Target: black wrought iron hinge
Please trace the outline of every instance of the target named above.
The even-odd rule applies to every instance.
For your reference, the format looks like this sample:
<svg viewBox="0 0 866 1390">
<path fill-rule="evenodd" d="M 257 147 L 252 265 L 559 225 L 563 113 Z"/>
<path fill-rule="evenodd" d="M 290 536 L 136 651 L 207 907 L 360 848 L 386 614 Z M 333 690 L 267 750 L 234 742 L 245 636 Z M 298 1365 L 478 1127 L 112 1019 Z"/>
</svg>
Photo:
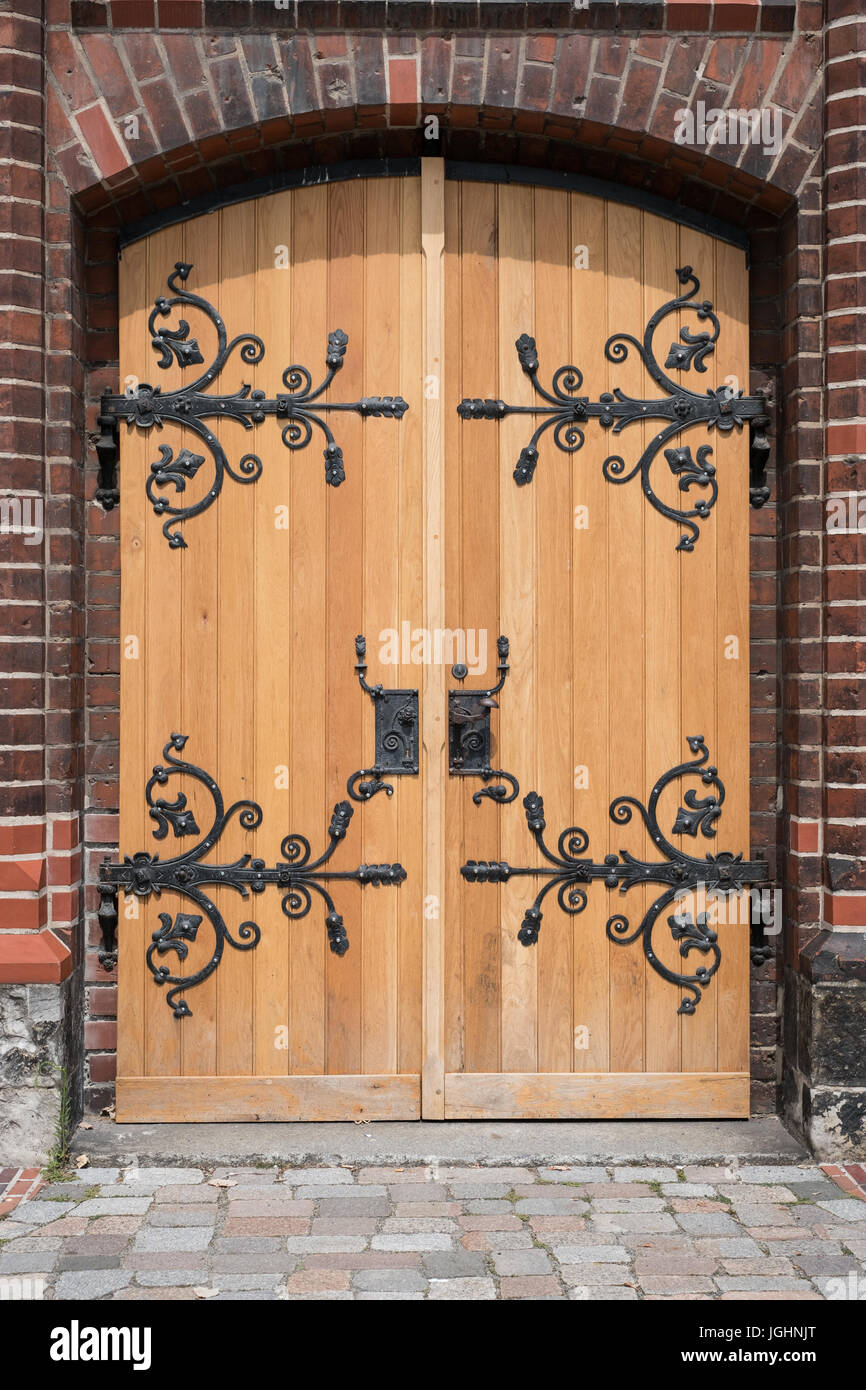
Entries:
<svg viewBox="0 0 866 1390">
<path fill-rule="evenodd" d="M 158 914 L 161 925 L 154 933 L 146 954 L 147 966 L 157 985 L 170 985 L 166 999 L 176 1018 L 192 1015 L 184 994 L 210 977 L 219 966 L 226 944 L 243 952 L 256 948 L 262 933 L 255 920 L 241 922 L 235 939 L 206 887 L 232 887 L 245 899 L 274 883 L 283 893 L 281 907 L 287 918 L 298 921 L 310 912 L 313 892 L 319 895 L 328 910 L 325 921 L 330 949 L 340 957 L 350 948 L 347 933 L 330 893 L 330 884 L 345 881 L 377 886 L 399 885 L 407 876 L 401 864 L 362 864 L 352 871 L 334 871 L 325 868 L 341 841 L 346 837 L 354 809 L 346 800 L 333 807 L 326 849 L 314 859 L 309 840 L 299 832 L 286 835 L 281 844 L 281 860 L 272 867 L 246 853 L 231 864 L 213 864 L 204 860 L 236 813 L 244 830 L 255 830 L 262 823 L 262 808 L 252 800 L 238 800 L 226 809 L 220 788 L 208 773 L 176 756 L 188 742 L 185 735 L 172 734 L 162 753 L 167 765 L 156 765 L 145 791 L 150 816 L 157 824 L 153 839 L 165 840 L 170 829 L 176 838 L 199 837 L 190 850 L 164 860 L 143 850 L 126 857 L 122 863 L 106 861 L 100 866 L 100 921 L 107 929 L 110 912 L 117 921 L 117 890 L 145 899 L 168 891 L 185 897 L 198 911 Z M 172 800 L 153 796 L 155 788 L 165 786 L 172 776 L 187 775 L 205 787 L 213 802 L 214 816 L 209 830 L 203 836 L 183 791 Z M 205 917 L 214 931 L 213 953 L 202 968 L 188 976 L 173 973 L 168 965 L 156 963 L 171 951 L 183 963 Z M 116 952 L 106 938 L 100 958 L 108 969 L 116 962 Z"/>
<path fill-rule="evenodd" d="M 729 852 L 707 853 L 703 860 L 684 853 L 661 830 L 658 819 L 658 801 L 668 784 L 694 773 L 715 792 L 701 798 L 693 787 L 686 791 L 670 834 L 714 838 L 726 792 L 716 767 L 709 765 L 709 751 L 702 736 L 692 736 L 687 741 L 694 758 L 665 772 L 654 784 L 646 806 L 631 795 L 614 798 L 608 810 L 614 825 L 628 825 L 635 809 L 664 860 L 643 862 L 624 849 L 600 862 L 582 857 L 590 845 L 586 830 L 572 825 L 559 834 L 556 853 L 544 841 L 545 823 L 543 798 L 533 790 L 523 800 L 528 827 L 547 865 L 516 867 L 504 861 L 469 861 L 461 867 L 462 878 L 471 883 L 505 883 L 518 876 L 546 879 L 524 916 L 517 938 L 528 947 L 538 942 L 544 898 L 555 888 L 560 909 L 571 915 L 579 915 L 588 904 L 588 885 L 596 879 L 624 894 L 636 886 L 653 884 L 664 888 L 634 929 L 622 911 L 608 917 L 605 935 L 612 943 L 626 947 L 640 938 L 647 961 L 658 975 L 686 991 L 676 1012 L 692 1015 L 705 987 L 721 964 L 721 946 L 706 913 L 673 912 L 666 920 L 684 961 L 694 951 L 711 958 L 710 964 L 679 973 L 668 968 L 659 958 L 653 943 L 653 931 L 663 911 L 700 889 L 709 900 L 740 893 L 745 887 L 768 881 L 768 865 Z"/>
<path fill-rule="evenodd" d="M 271 398 L 245 384 L 232 394 L 219 395 L 210 391 L 236 347 L 244 364 L 257 366 L 265 356 L 265 345 L 257 335 L 248 332 L 228 340 L 225 323 L 211 303 L 183 288 L 193 266 L 179 261 L 167 281 L 172 297 L 158 297 L 147 322 L 160 369 L 205 365 L 198 339 L 190 335 L 190 323 L 181 317 L 175 329 L 157 323 L 178 308 L 189 307 L 202 311 L 217 332 L 217 354 L 206 370 L 176 390 L 162 393 L 160 388 L 141 382 L 130 395 L 102 395 L 99 418 L 100 434 L 95 445 L 101 468 L 96 497 L 108 510 L 117 503 L 117 439 L 119 422 L 147 431 L 169 422 L 185 427 L 199 438 L 212 458 L 213 476 L 209 489 L 195 504 L 171 505 L 165 490 L 171 487 L 178 498 L 203 465 L 206 456 L 186 447 L 178 451 L 163 443 L 146 483 L 146 492 L 156 514 L 166 517 L 162 529 L 172 549 L 187 546 L 179 524 L 207 510 L 220 494 L 226 475 L 240 484 L 254 483 L 262 474 L 262 461 L 256 453 L 243 454 L 235 469 L 206 420 L 232 419 L 249 430 L 272 415 L 282 424 L 282 441 L 290 451 L 302 450 L 311 442 L 314 424 L 324 435 L 325 481 L 336 488 L 345 480 L 344 457 L 326 418 L 331 413 L 353 413 L 361 417 L 383 417 L 399 420 L 409 407 L 401 396 L 373 396 L 344 403 L 322 399 L 343 363 L 349 339 L 340 328 L 329 333 L 325 377 L 314 389 L 310 369 L 295 363 L 281 373 L 285 391 Z"/>
<path fill-rule="evenodd" d="M 700 533 L 699 521 L 707 518 L 718 497 L 718 480 L 710 445 L 700 445 L 693 457 L 690 445 L 673 444 L 675 437 L 698 425 L 727 434 L 749 422 L 751 434 L 750 501 L 758 508 L 768 499 L 765 471 L 769 451 L 767 402 L 760 396 L 745 396 L 727 384 L 699 394 L 670 377 L 667 370 L 706 372 L 706 358 L 714 353 L 721 325 L 710 301 L 695 302 L 701 284 L 689 265 L 676 270 L 679 282 L 690 289 L 661 306 L 649 319 L 641 342 L 630 333 L 616 332 L 605 342 L 604 355 L 613 364 L 623 363 L 633 348 L 653 380 L 667 394 L 659 399 L 634 399 L 617 387 L 594 400 L 580 395 L 584 374 L 571 363 L 556 368 L 549 390 L 538 380 L 539 362 L 535 339 L 522 332 L 515 345 L 522 370 L 529 377 L 538 400 L 532 405 L 512 405 L 500 399 L 464 398 L 456 408 L 463 420 L 499 420 L 512 415 L 543 416 L 519 456 L 513 475 L 518 486 L 531 483 L 539 460 L 539 447 L 543 434 L 552 429 L 554 442 L 561 451 L 572 455 L 583 447 L 587 424 L 593 419 L 615 435 L 639 421 L 667 420 L 631 467 L 619 454 L 610 454 L 601 465 L 604 477 L 612 484 L 626 484 L 639 474 L 643 491 L 654 510 L 682 525 L 677 550 L 692 551 Z M 698 320 L 711 323 L 711 330 L 696 332 L 682 326 L 677 339 L 670 343 L 663 369 L 656 357 L 652 340 L 664 318 L 685 308 L 696 312 Z M 681 493 L 688 497 L 696 488 L 704 491 L 691 506 L 673 507 L 659 497 L 652 486 L 651 467 L 662 449 Z"/>
</svg>

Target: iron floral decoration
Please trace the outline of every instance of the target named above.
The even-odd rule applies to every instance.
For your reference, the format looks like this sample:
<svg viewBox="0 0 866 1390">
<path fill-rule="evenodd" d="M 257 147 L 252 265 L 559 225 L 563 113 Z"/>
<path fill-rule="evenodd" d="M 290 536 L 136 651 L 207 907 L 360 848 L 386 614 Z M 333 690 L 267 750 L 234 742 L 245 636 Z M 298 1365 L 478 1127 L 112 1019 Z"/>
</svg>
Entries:
<svg viewBox="0 0 866 1390">
<path fill-rule="evenodd" d="M 769 451 L 767 402 L 761 396 L 746 396 L 727 385 L 708 389 L 703 396 L 668 376 L 668 371 L 705 373 L 720 332 L 720 323 L 710 301 L 695 301 L 701 285 L 690 265 L 676 270 L 679 283 L 690 288 L 660 307 L 647 322 L 642 343 L 630 333 L 618 332 L 609 337 L 603 349 L 608 362 L 622 364 L 633 349 L 651 377 L 666 395 L 659 399 L 634 399 L 618 388 L 601 394 L 597 402 L 579 394 L 584 376 L 573 363 L 556 368 L 549 390 L 539 382 L 539 361 L 535 339 L 523 332 L 515 342 L 519 363 L 531 382 L 538 400 L 530 405 L 511 405 L 500 399 L 463 398 L 456 410 L 463 420 L 500 420 L 512 415 L 543 416 L 519 457 L 512 476 L 519 487 L 530 483 L 536 471 L 542 437 L 550 430 L 556 447 L 570 455 L 580 450 L 585 442 L 585 428 L 593 418 L 616 436 L 635 422 L 654 420 L 667 421 L 630 468 L 621 454 L 610 454 L 602 464 L 604 477 L 613 484 L 626 484 L 639 474 L 644 494 L 654 510 L 680 524 L 682 530 L 676 549 L 691 552 L 700 533 L 699 521 L 708 517 L 719 493 L 715 467 L 710 461 L 711 445 L 699 445 L 694 457 L 690 446 L 681 444 L 665 448 L 679 434 L 698 425 L 727 434 L 749 422 L 751 434 L 750 501 L 757 508 L 769 498 L 765 472 Z M 685 325 L 670 346 L 662 368 L 652 345 L 656 331 L 665 318 L 682 309 L 690 309 L 711 328 L 694 333 Z M 669 467 L 686 499 L 696 487 L 705 494 L 681 508 L 670 506 L 659 497 L 652 486 L 651 468 L 662 448 Z"/>
<path fill-rule="evenodd" d="M 636 810 L 654 844 L 666 858 L 645 862 L 623 849 L 599 862 L 582 857 L 590 844 L 586 830 L 572 825 L 560 833 L 555 852 L 546 843 L 543 798 L 533 790 L 523 800 L 527 826 L 547 865 L 516 867 L 504 861 L 468 861 L 460 870 L 468 883 L 506 883 L 519 876 L 546 879 L 524 916 L 517 938 L 527 947 L 537 944 L 543 916 L 542 903 L 555 888 L 559 907 L 573 917 L 587 908 L 589 883 L 598 879 L 624 894 L 637 885 L 653 884 L 663 888 L 634 929 L 622 911 L 611 914 L 606 923 L 606 937 L 619 946 L 629 946 L 640 938 L 646 959 L 656 973 L 684 991 L 677 1013 L 693 1015 L 705 988 L 722 963 L 717 933 L 709 926 L 706 913 L 673 912 L 666 921 L 684 963 L 694 950 L 709 961 L 691 970 L 673 971 L 657 957 L 652 934 L 663 911 L 701 886 L 709 899 L 740 893 L 746 886 L 768 881 L 768 864 L 723 851 L 700 858 L 682 852 L 661 830 L 658 818 L 658 801 L 669 784 L 694 773 L 713 791 L 701 798 L 693 787 L 686 790 L 670 834 L 714 839 L 726 792 L 716 767 L 709 765 L 709 751 L 702 736 L 692 736 L 687 741 L 694 758 L 669 769 L 654 784 L 646 806 L 630 794 L 615 798 L 608 809 L 612 822 L 620 826 L 628 824 Z"/>
<path fill-rule="evenodd" d="M 220 494 L 226 475 L 240 484 L 254 483 L 262 474 L 262 461 L 256 453 L 246 453 L 233 467 L 216 435 L 205 421 L 231 418 L 249 430 L 272 415 L 282 424 L 282 441 L 290 451 L 304 450 L 311 442 L 314 424 L 324 435 L 325 483 L 337 488 L 345 479 L 344 457 L 328 422 L 328 414 L 353 413 L 363 418 L 380 417 L 399 420 L 409 407 L 401 396 L 371 396 L 344 403 L 322 399 L 342 366 L 349 342 L 348 335 L 340 329 L 329 332 L 325 376 L 316 388 L 308 367 L 293 363 L 281 374 L 285 391 L 271 398 L 245 384 L 232 394 L 219 395 L 210 390 L 236 348 L 243 363 L 256 366 L 264 359 L 265 347 L 260 337 L 248 332 L 229 340 L 223 319 L 208 301 L 184 288 L 193 264 L 177 262 L 167 281 L 172 297 L 158 297 L 147 321 L 154 349 L 159 355 L 159 369 L 205 365 L 198 339 L 191 336 L 189 322 L 182 317 L 174 329 L 158 322 L 184 306 L 202 311 L 217 332 L 217 353 L 205 371 L 176 390 L 163 393 L 160 387 L 140 382 L 131 395 L 102 395 L 99 418 L 100 434 L 95 445 L 101 468 L 96 498 L 109 510 L 120 500 L 116 477 L 119 421 L 125 420 L 130 429 L 161 429 L 165 421 L 180 425 L 196 433 L 210 454 L 214 471 L 210 488 L 195 504 L 173 506 L 164 490 L 171 487 L 179 497 L 205 462 L 205 455 L 190 449 L 159 445 L 160 458 L 152 464 L 145 490 L 156 514 L 166 517 L 162 529 L 172 549 L 187 546 L 179 525 L 208 509 Z"/>
<path fill-rule="evenodd" d="M 183 895 L 199 912 L 159 913 L 160 927 L 154 931 L 146 955 L 147 966 L 157 985 L 171 985 L 165 999 L 177 1019 L 192 1016 L 184 994 L 210 977 L 218 969 L 226 944 L 237 950 L 252 951 L 261 940 L 261 928 L 251 919 L 241 923 L 234 938 L 217 906 L 204 888 L 227 886 L 237 891 L 243 899 L 263 892 L 270 883 L 283 890 L 282 910 L 291 921 L 302 919 L 310 912 L 315 892 L 327 908 L 325 922 L 330 950 L 342 957 L 350 947 L 347 933 L 330 892 L 330 884 L 349 880 L 365 886 L 395 886 L 405 880 L 407 874 L 401 864 L 363 864 L 351 871 L 333 871 L 325 867 L 347 833 L 354 809 L 344 800 L 334 806 L 325 850 L 314 860 L 309 840 L 302 834 L 290 833 L 281 841 L 281 860 L 272 867 L 246 853 L 229 865 L 204 862 L 235 813 L 243 829 L 254 830 L 262 823 L 262 808 L 252 800 L 238 800 L 226 809 L 220 788 L 206 771 L 178 757 L 188 739 L 184 735 L 172 734 L 162 753 L 167 765 L 156 765 L 145 792 L 150 817 L 158 823 L 152 837 L 165 841 L 170 828 L 176 838 L 201 837 L 189 850 L 164 860 L 143 850 L 125 858 L 122 863 L 102 862 L 98 887 L 101 899 L 99 918 L 104 937 L 100 960 L 109 969 L 116 961 L 116 951 L 107 933 L 117 923 L 117 889 L 144 899 L 165 892 Z M 170 801 L 153 793 L 178 775 L 187 775 L 205 787 L 213 802 L 214 816 L 209 830 L 203 836 L 183 791 Z M 177 974 L 160 961 L 171 951 L 182 965 L 205 917 L 214 931 L 213 952 L 200 970 L 188 975 Z"/>
</svg>

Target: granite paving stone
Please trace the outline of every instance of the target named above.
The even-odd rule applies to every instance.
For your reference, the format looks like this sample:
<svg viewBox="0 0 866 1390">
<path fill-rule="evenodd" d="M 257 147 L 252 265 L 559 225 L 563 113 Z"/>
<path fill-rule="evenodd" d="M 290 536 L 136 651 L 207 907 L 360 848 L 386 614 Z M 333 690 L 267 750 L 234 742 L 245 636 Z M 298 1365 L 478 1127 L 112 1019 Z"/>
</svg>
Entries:
<svg viewBox="0 0 866 1390">
<path fill-rule="evenodd" d="M 137 1272 L 136 1277 L 138 1284 L 144 1287 L 177 1286 L 198 1286 L 202 1284 L 203 1274 L 200 1269 L 173 1269 L 169 1271 L 162 1271 L 154 1270 Z"/>
<path fill-rule="evenodd" d="M 329 1198 L 318 1203 L 318 1212 L 319 1216 L 344 1217 L 360 1217 L 364 1216 L 381 1217 L 389 1216 L 391 1210 L 389 1200 L 385 1197 L 370 1197 L 365 1195 L 351 1198 Z"/>
<path fill-rule="evenodd" d="M 496 1299 L 496 1288 L 492 1278 L 482 1277 L 461 1277 L 457 1278 L 432 1279 L 429 1286 L 428 1298 L 434 1300 L 491 1301 Z"/>
<path fill-rule="evenodd" d="M 678 1174 L 676 1169 L 668 1167 L 640 1167 L 623 1165 L 614 1169 L 613 1176 L 615 1182 L 670 1183 L 677 1182 Z"/>
<path fill-rule="evenodd" d="M 429 1279 L 444 1279 L 483 1276 L 488 1275 L 488 1263 L 485 1255 L 460 1248 L 452 1251 L 438 1251 L 422 1256 L 422 1268 Z M 530 1253 L 543 1253 L 533 1251 Z"/>
<path fill-rule="evenodd" d="M 465 1232 L 459 1242 L 464 1249 L 476 1251 L 487 1251 L 521 1249 L 533 1246 L 533 1239 L 529 1230 L 512 1232 Z"/>
<path fill-rule="evenodd" d="M 8 1275 L 46 1272 L 53 1269 L 58 1262 L 57 1254 L 50 1252 L 13 1254 L 3 1253 L 0 1249 L 0 1275 Z"/>
<path fill-rule="evenodd" d="M 56 1264 L 57 1270 L 61 1272 L 79 1270 L 102 1269 L 120 1268 L 121 1264 L 121 1259 L 119 1255 L 61 1255 Z"/>
<path fill-rule="evenodd" d="M 817 1181 L 825 1180 L 825 1176 L 820 1168 L 812 1166 L 772 1165 L 763 1166 L 753 1165 L 743 1165 L 736 1170 L 739 1181 L 745 1183 L 774 1185 L 792 1182 Z"/>
<path fill-rule="evenodd" d="M 134 1248 L 143 1251 L 170 1251 L 174 1250 L 195 1251 L 207 1249 L 213 1237 L 212 1230 L 198 1227 L 142 1227 L 135 1236 Z"/>
<path fill-rule="evenodd" d="M 605 1183 L 607 1179 L 607 1170 L 601 1167 L 573 1166 L 562 1165 L 555 1167 L 543 1167 L 538 1169 L 537 1175 L 539 1180 L 544 1182 L 569 1183 Z"/>
<path fill-rule="evenodd" d="M 831 1212 L 836 1216 L 847 1221 L 866 1223 L 866 1203 L 856 1198 L 837 1200 L 822 1200 L 817 1204 L 822 1210 Z"/>
<path fill-rule="evenodd" d="M 514 1209 L 517 1215 L 558 1215 L 560 1211 L 564 1215 L 580 1215 L 590 1212 L 589 1203 L 576 1199 L 550 1199 L 542 1197 L 535 1198 L 521 1198 L 514 1203 Z M 471 1204 L 474 1209 L 478 1204 Z M 543 1187 L 538 1190 L 543 1192 Z"/>
<path fill-rule="evenodd" d="M 525 1250 L 496 1252 L 492 1259 L 497 1274 L 505 1276 L 518 1275 L 540 1275 L 552 1272 L 553 1266 L 550 1256 L 545 1250 L 535 1248 Z"/>
<path fill-rule="evenodd" d="M 375 1250 L 390 1251 L 416 1251 L 423 1252 L 441 1250 L 451 1250 L 454 1245 L 453 1238 L 448 1234 L 427 1232 L 419 1234 L 391 1234 L 374 1236 L 371 1240 L 371 1248 Z"/>
<path fill-rule="evenodd" d="M 566 1264 L 560 1265 L 559 1274 L 568 1285 L 579 1284 L 611 1287 L 632 1286 L 637 1282 L 626 1264 L 618 1263 L 597 1263 L 590 1261 L 582 1262 L 572 1265 Z"/>
<path fill-rule="evenodd" d="M 342 1167 L 329 1167 L 325 1168 L 292 1168 L 285 1171 L 282 1176 L 283 1183 L 292 1186 L 314 1186 L 328 1187 L 355 1183 L 355 1178 L 352 1172 Z M 380 1176 L 379 1183 L 383 1182 Z"/>
<path fill-rule="evenodd" d="M 665 1212 L 601 1212 L 596 1214 L 593 1210 L 590 1219 L 592 1228 L 601 1232 L 627 1232 L 658 1233 L 671 1232 L 677 1229 L 676 1222 L 673 1216 Z"/>
<path fill-rule="evenodd" d="M 323 1183 L 308 1185 L 298 1185 L 293 1190 L 298 1200 L 310 1199 L 316 1201 L 333 1198 L 349 1203 L 357 1202 L 359 1206 L 378 1198 L 384 1198 L 388 1196 L 386 1187 L 378 1185 L 344 1185 Z"/>
<path fill-rule="evenodd" d="M 151 1197 L 147 1195 L 138 1197 L 102 1197 L 84 1201 L 76 1207 L 76 1214 L 80 1217 L 91 1217 L 107 1215 L 115 1216 L 143 1214 L 148 1211 L 151 1205 Z"/>
<path fill-rule="evenodd" d="M 388 1217 L 381 1224 L 381 1233 L 385 1234 L 394 1233 L 404 1234 L 436 1232 L 441 1233 L 459 1233 L 460 1229 L 457 1222 L 454 1218 L 421 1217 Z"/>
<path fill-rule="evenodd" d="M 193 1253 L 188 1251 L 164 1251 L 156 1252 L 131 1250 L 122 1255 L 122 1268 L 134 1270 L 163 1270 L 196 1268 L 203 1272 L 207 1266 L 208 1255 L 204 1252 Z"/>
<path fill-rule="evenodd" d="M 425 1292 L 427 1287 L 427 1279 L 415 1269 L 397 1268 L 395 1269 L 363 1269 L 355 1271 L 352 1276 L 352 1286 L 359 1291 L 374 1292 L 382 1291 L 393 1292 Z"/>
<path fill-rule="evenodd" d="M 168 1226 L 203 1227 L 213 1227 L 216 1220 L 216 1209 L 207 1206 L 190 1207 L 172 1204 L 151 1211 L 148 1215 L 148 1225 L 152 1227 Z"/>
<path fill-rule="evenodd" d="M 15 1209 L 15 1213 L 18 1224 L 26 1217 L 27 1226 L 46 1225 L 55 1221 L 69 1212 L 75 1211 L 79 1215 L 85 1215 L 81 1211 L 81 1207 L 71 1202 L 62 1202 L 43 1201 L 38 1197 L 33 1200 L 20 1203 Z M 3 1239 L 8 1228 L 5 1220 L 0 1225 L 4 1233 Z"/>
<path fill-rule="evenodd" d="M 851 1299 L 866 1283 L 866 1203 L 845 1195 L 814 1165 L 683 1164 L 582 1165 L 578 1162 L 543 1166 L 319 1163 L 314 1165 L 162 1168 L 89 1169 L 67 1184 L 53 1182 L 0 1223 L 0 1279 L 44 1276 L 48 1298 L 90 1301 L 194 1300 L 196 1286 L 213 1289 L 215 1301 L 602 1301 L 795 1301 Z"/>
<path fill-rule="evenodd" d="M 120 1289 L 131 1282 L 132 1274 L 126 1270 L 103 1270 L 62 1273 L 58 1278 L 55 1285 L 55 1297 L 60 1300 L 67 1299 L 96 1299 Z"/>
<path fill-rule="evenodd" d="M 731 1215 L 716 1213 L 684 1213 L 677 1216 L 677 1222 L 684 1230 L 694 1235 L 737 1235 L 742 1229 Z"/>
<path fill-rule="evenodd" d="M 26 1254 L 57 1251 L 64 1247 L 64 1242 L 58 1237 L 44 1237 L 38 1236 L 23 1236 L 5 1245 L 6 1254 Z M 0 1224 L 0 1241 L 6 1241 L 2 1233 L 4 1228 Z"/>
<path fill-rule="evenodd" d="M 219 1199 L 219 1189 L 208 1184 L 203 1184 L 195 1187 L 187 1185 L 182 1186 L 172 1185 L 161 1187 L 154 1193 L 155 1205 L 159 1206 L 163 1204 L 196 1204 L 217 1206 Z"/>
<path fill-rule="evenodd" d="M 629 1261 L 629 1252 L 621 1246 L 615 1245 L 577 1245 L 569 1244 L 552 1246 L 553 1253 L 558 1261 L 563 1264 L 574 1264 L 580 1262 L 613 1262 L 620 1263 Z"/>
<path fill-rule="evenodd" d="M 633 1288 L 622 1286 L 594 1287 L 577 1286 L 569 1290 L 569 1298 L 574 1300 L 593 1301 L 637 1301 L 639 1295 Z"/>
<path fill-rule="evenodd" d="M 217 1253 L 254 1253 L 278 1251 L 286 1247 L 283 1238 L 275 1236 L 252 1236 L 228 1237 L 221 1235 L 214 1238 L 207 1248 Z"/>
<path fill-rule="evenodd" d="M 425 1185 L 412 1184 L 400 1185 L 392 1184 L 388 1189 L 390 1199 L 396 1204 L 403 1206 L 413 1203 L 439 1207 L 448 1207 L 460 1205 L 454 1202 L 446 1185 L 430 1182 Z M 366 1192 L 371 1184 L 366 1184 L 361 1190 Z"/>
<path fill-rule="evenodd" d="M 556 1277 L 541 1275 L 533 1276 L 517 1276 L 503 1278 L 500 1282 L 500 1298 L 505 1299 L 530 1299 L 537 1300 L 564 1297 L 563 1291 Z"/>
<path fill-rule="evenodd" d="M 381 1168 L 363 1168 L 356 1173 L 356 1181 L 361 1184 L 371 1183 L 376 1184 L 399 1185 L 417 1183 L 428 1181 L 428 1169 L 424 1167 L 413 1166 L 404 1168 L 385 1167 Z"/>
<path fill-rule="evenodd" d="M 216 1167 L 206 1181 L 211 1182 L 229 1180 L 239 1185 L 263 1186 L 276 1183 L 279 1177 L 279 1169 L 273 1166 L 259 1168 L 241 1167 Z"/>
<path fill-rule="evenodd" d="M 505 1183 L 492 1183 L 488 1184 L 453 1182 L 448 1185 L 451 1196 L 459 1200 L 466 1198 L 507 1198 L 512 1190 L 511 1184 Z M 525 1187 L 521 1189 L 517 1189 L 521 1196 L 532 1190 Z M 549 1195 L 549 1189 L 545 1187 L 545 1196 Z M 569 1191 L 569 1195 L 573 1196 L 574 1192 Z"/>
<path fill-rule="evenodd" d="M 290 1237 L 283 1243 L 289 1251 L 302 1255 L 338 1252 L 345 1253 L 364 1251 L 368 1246 L 368 1237 L 361 1235 L 319 1235 Z"/>
</svg>

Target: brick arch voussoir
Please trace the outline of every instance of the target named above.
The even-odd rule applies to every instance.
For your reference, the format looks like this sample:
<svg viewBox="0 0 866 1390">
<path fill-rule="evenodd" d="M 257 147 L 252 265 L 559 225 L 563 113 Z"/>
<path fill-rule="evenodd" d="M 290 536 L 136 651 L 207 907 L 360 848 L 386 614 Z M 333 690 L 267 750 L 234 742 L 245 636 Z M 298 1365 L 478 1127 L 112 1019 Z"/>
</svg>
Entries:
<svg viewBox="0 0 866 1390">
<path fill-rule="evenodd" d="M 149 151 L 144 158 L 104 175 L 91 160 L 75 160 L 64 171 L 73 202 L 89 223 L 120 228 L 205 198 L 218 199 L 222 192 L 310 167 L 357 160 L 421 156 L 432 152 L 460 162 L 513 164 L 574 173 L 650 193 L 741 226 L 771 226 L 793 206 L 797 191 L 768 181 L 757 157 L 747 169 L 734 161 L 739 151 L 720 146 L 711 155 L 676 144 L 670 136 L 629 127 L 627 115 L 612 124 L 528 109 L 467 106 L 446 102 L 439 110 L 407 111 L 406 106 L 343 106 L 241 125 L 207 126 L 184 144 Z M 437 118 L 439 140 L 428 140 L 423 117 Z"/>
</svg>

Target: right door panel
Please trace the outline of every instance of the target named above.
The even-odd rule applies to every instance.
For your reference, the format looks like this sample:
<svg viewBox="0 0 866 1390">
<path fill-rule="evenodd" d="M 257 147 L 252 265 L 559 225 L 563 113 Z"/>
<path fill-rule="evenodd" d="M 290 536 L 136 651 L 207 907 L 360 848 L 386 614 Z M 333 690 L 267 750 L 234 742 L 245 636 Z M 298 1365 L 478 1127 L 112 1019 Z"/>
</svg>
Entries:
<svg viewBox="0 0 866 1390">
<path fill-rule="evenodd" d="M 519 779 L 520 796 L 505 805 L 488 796 L 472 802 L 483 781 L 453 775 L 447 786 L 445 953 L 445 1117 L 735 1116 L 748 1115 L 748 925 L 740 899 L 727 898 L 720 922 L 698 892 L 662 908 L 650 934 L 638 929 L 664 888 L 639 882 L 623 895 L 600 878 L 587 883 L 499 872 L 500 881 L 466 881 L 459 871 L 468 861 L 550 869 L 558 854 L 600 862 L 608 855 L 658 862 L 668 852 L 633 804 L 610 816 L 613 798 L 628 795 L 646 805 L 658 778 L 681 764 L 697 765 L 661 789 L 656 818 L 667 843 L 693 857 L 727 850 L 749 859 L 748 629 L 748 445 L 746 432 L 697 429 L 671 441 L 716 468 L 718 494 L 689 550 L 676 547 L 691 530 L 652 504 L 638 475 L 623 482 L 661 424 L 636 422 L 619 434 L 592 418 L 576 433 L 550 428 L 540 436 L 532 480 L 518 487 L 513 470 L 544 416 L 527 413 L 460 419 L 450 403 L 466 398 L 545 407 L 530 376 L 531 348 L 514 349 L 522 333 L 536 339 L 538 384 L 549 393 L 557 369 L 574 363 L 584 380 L 558 376 L 559 396 L 598 399 L 615 388 L 640 401 L 664 396 L 635 349 L 604 355 L 610 335 L 628 332 L 640 341 L 651 315 L 685 290 L 676 269 L 691 265 L 701 285 L 695 301 L 712 300 L 721 327 L 711 351 L 670 374 L 694 392 L 747 381 L 747 272 L 741 250 L 641 210 L 566 191 L 457 181 L 446 184 L 445 274 L 447 627 L 487 633 L 488 673 L 464 679 L 465 688 L 493 685 L 497 635 L 509 637 L 511 669 L 492 713 L 493 763 Z M 650 484 L 663 508 L 682 510 L 711 495 L 713 483 L 689 482 L 688 465 L 659 451 Z M 685 308 L 664 318 L 654 348 L 663 365 L 669 348 L 712 326 Z M 703 819 L 688 798 L 718 797 L 718 787 L 701 776 L 711 764 L 724 784 L 724 811 Z M 526 910 L 547 883 L 537 941 L 524 946 L 518 937 Z M 546 861 L 527 821 L 539 811 L 521 803 L 532 791 L 542 796 Z M 696 990 L 670 977 L 700 977 Z"/>
</svg>

